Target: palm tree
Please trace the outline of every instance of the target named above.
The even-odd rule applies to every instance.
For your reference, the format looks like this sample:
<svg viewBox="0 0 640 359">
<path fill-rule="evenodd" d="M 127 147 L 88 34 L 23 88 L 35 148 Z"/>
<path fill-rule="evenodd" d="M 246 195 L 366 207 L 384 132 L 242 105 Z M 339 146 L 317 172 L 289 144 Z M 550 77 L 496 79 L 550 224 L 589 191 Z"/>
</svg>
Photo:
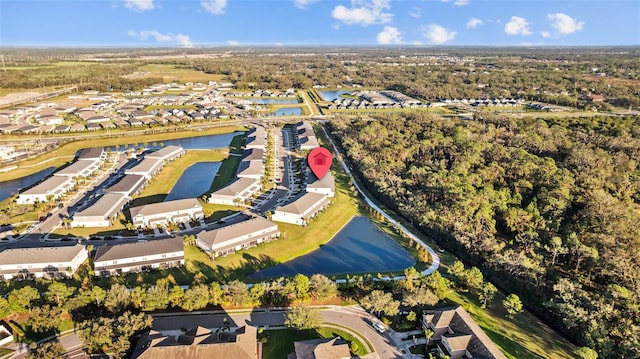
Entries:
<svg viewBox="0 0 640 359">
<path fill-rule="evenodd" d="M 67 229 L 71 226 L 72 220 L 73 222 L 72 218 L 68 217 L 63 217 L 62 220 L 62 222 L 66 229 Z"/>
</svg>

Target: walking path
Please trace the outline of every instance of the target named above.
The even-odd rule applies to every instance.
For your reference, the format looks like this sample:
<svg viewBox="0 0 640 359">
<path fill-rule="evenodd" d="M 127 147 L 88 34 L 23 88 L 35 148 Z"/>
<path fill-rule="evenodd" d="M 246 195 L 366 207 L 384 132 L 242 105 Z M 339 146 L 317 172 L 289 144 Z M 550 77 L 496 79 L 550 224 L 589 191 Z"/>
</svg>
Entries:
<svg viewBox="0 0 640 359">
<path fill-rule="evenodd" d="M 440 264 L 440 258 L 434 250 L 423 241 L 411 232 L 404 226 L 393 218 L 383 210 L 368 197 L 361 188 L 339 152 L 337 147 L 322 125 L 322 130 L 332 146 L 336 155 L 346 173 L 351 177 L 353 184 L 362 196 L 367 204 L 383 215 L 386 220 L 395 226 L 401 231 L 415 242 L 419 244 L 428 251 L 432 259 L 431 266 L 425 269 L 422 273 L 425 276 L 430 275 L 438 269 Z M 399 280 L 404 279 L 404 276 L 398 276 L 390 279 L 395 280 Z"/>
</svg>

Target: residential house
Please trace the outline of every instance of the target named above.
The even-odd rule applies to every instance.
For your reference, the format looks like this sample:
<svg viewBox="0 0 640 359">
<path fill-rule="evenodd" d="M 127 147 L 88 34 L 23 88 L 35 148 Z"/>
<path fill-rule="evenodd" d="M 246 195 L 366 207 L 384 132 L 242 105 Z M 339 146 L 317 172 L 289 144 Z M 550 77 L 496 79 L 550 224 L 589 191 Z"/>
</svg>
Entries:
<svg viewBox="0 0 640 359">
<path fill-rule="evenodd" d="M 13 342 L 14 338 L 12 334 L 11 328 L 6 322 L 2 321 L 0 321 L 0 347 L 1 347 L 12 342 Z"/>
<path fill-rule="evenodd" d="M 177 335 L 165 335 L 152 329 L 142 335 L 134 348 L 131 358 L 136 359 L 172 359 L 176 358 L 195 359 L 223 358 L 230 359 L 258 359 L 257 328 L 245 325 L 234 330 L 219 329 L 215 331 L 202 327 L 198 327 Z"/>
<path fill-rule="evenodd" d="M 106 193 L 92 204 L 86 208 L 79 211 L 73 214 L 73 218 L 72 227 L 109 227 L 116 218 L 124 206 L 128 201 L 128 197 L 123 194 L 117 193 Z"/>
<path fill-rule="evenodd" d="M 197 234 L 196 245 L 213 257 L 223 256 L 234 252 L 241 249 L 255 246 L 260 243 L 267 242 L 275 238 L 279 237 L 280 233 L 276 224 L 262 217 L 255 217 L 245 221 L 208 231 L 202 231 Z"/>
<path fill-rule="evenodd" d="M 329 170 L 320 180 L 310 171 L 307 178 L 306 192 L 313 193 L 317 193 L 322 194 L 329 197 L 335 197 L 335 178 Z"/>
<path fill-rule="evenodd" d="M 145 158 L 152 159 L 159 159 L 166 162 L 171 161 L 185 154 L 184 149 L 180 146 L 169 145 L 171 146 L 167 146 L 145 155 Z"/>
<path fill-rule="evenodd" d="M 164 164 L 164 160 L 157 158 L 148 158 L 146 155 L 145 158 L 132 168 L 125 170 L 125 174 L 132 175 L 136 175 L 143 176 L 148 179 L 150 179 L 161 170 Z"/>
<path fill-rule="evenodd" d="M 422 317 L 422 323 L 424 330 L 431 330 L 433 334 L 429 341 L 435 342 L 439 354 L 448 356 L 452 359 L 472 358 L 505 359 L 507 358 L 475 322 L 462 306 L 453 307 L 429 310 L 424 311 Z"/>
<path fill-rule="evenodd" d="M 123 273 L 144 271 L 154 269 L 160 269 L 176 267 L 184 265 L 184 245 L 181 237 L 167 239 L 155 240 L 149 241 L 99 246 L 93 260 L 95 276 L 108 276 Z"/>
<path fill-rule="evenodd" d="M 143 190 L 149 180 L 145 177 L 140 175 L 124 175 L 119 181 L 103 190 L 106 193 L 118 193 L 126 195 L 127 197 L 131 197 L 137 194 Z"/>
<path fill-rule="evenodd" d="M 289 354 L 287 358 L 290 359 L 350 359 L 351 355 L 348 343 L 338 337 L 331 339 L 317 339 L 294 342 L 294 352 Z"/>
<path fill-rule="evenodd" d="M 218 204 L 233 205 L 241 204 L 250 199 L 252 195 L 253 195 L 259 191 L 261 187 L 260 180 L 253 178 L 237 178 L 226 186 L 212 193 L 209 198 L 209 202 Z"/>
<path fill-rule="evenodd" d="M 166 225 L 169 223 L 177 223 L 186 222 L 192 219 L 197 219 L 205 217 L 202 207 L 197 199 L 189 198 L 144 205 L 130 208 L 131 219 L 134 225 L 138 227 L 151 227 L 159 225 Z"/>
<path fill-rule="evenodd" d="M 75 183 L 71 177 L 66 177 L 52 176 L 33 187 L 19 194 L 16 200 L 16 204 L 31 204 L 37 202 L 47 202 L 50 197 L 56 200 L 61 197 L 71 189 L 72 189 Z"/>
<path fill-rule="evenodd" d="M 319 212 L 328 206 L 329 200 L 326 195 L 318 193 L 308 192 L 303 195 L 293 202 L 284 206 L 280 206 L 276 208 L 272 216 L 272 220 L 275 221 L 294 224 L 303 226 L 307 224 L 308 220 L 315 217 Z"/>
<path fill-rule="evenodd" d="M 84 246 L 79 244 L 69 246 L 44 247 L 28 248 L 15 248 L 5 249 L 0 252 L 0 279 L 22 279 L 45 278 L 65 278 L 70 277 L 74 274 L 81 264 L 87 260 L 88 254 Z"/>
</svg>

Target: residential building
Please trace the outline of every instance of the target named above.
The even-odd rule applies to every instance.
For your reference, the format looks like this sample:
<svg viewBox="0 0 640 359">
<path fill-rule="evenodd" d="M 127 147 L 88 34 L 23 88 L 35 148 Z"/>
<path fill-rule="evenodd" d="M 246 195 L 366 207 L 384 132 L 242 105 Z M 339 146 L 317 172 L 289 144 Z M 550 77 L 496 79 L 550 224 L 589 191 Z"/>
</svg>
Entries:
<svg viewBox="0 0 640 359">
<path fill-rule="evenodd" d="M 152 159 L 159 159 L 165 161 L 170 161 L 181 156 L 185 154 L 184 149 L 180 146 L 169 145 L 171 146 L 167 146 L 145 155 L 145 158 Z"/>
<path fill-rule="evenodd" d="M 142 191 L 148 182 L 147 178 L 141 175 L 127 174 L 120 179 L 114 184 L 102 190 L 106 193 L 119 193 L 131 197 L 137 194 Z"/>
<path fill-rule="evenodd" d="M 233 330 L 225 330 L 219 329 L 214 332 L 210 329 L 199 327 L 187 331 L 178 335 L 165 335 L 152 329 L 140 337 L 133 351 L 131 358 L 136 359 L 172 359 L 176 358 L 195 359 L 215 358 L 238 359 L 258 359 L 257 328 L 246 325 Z"/>
<path fill-rule="evenodd" d="M 100 167 L 100 162 L 91 160 L 77 160 L 70 165 L 55 172 L 53 176 L 64 176 L 72 178 L 75 177 L 89 177 Z"/>
<path fill-rule="evenodd" d="M 305 225 L 309 219 L 313 218 L 322 210 L 328 206 L 329 202 L 328 198 L 326 195 L 318 193 L 308 192 L 293 202 L 284 206 L 277 207 L 272 215 L 272 220 L 275 221 L 300 225 Z"/>
<path fill-rule="evenodd" d="M 277 225 L 262 217 L 255 217 L 248 220 L 216 229 L 207 231 L 203 231 L 197 234 L 196 245 L 213 257 L 223 256 L 244 248 L 248 248 L 273 239 L 279 237 L 280 233 Z"/>
<path fill-rule="evenodd" d="M 237 174 L 237 178 L 249 178 L 258 180 L 262 179 L 265 169 L 264 163 L 260 160 L 253 160 L 251 161 L 243 161 L 238 165 Z"/>
<path fill-rule="evenodd" d="M 77 244 L 70 246 L 44 247 L 11 249 L 6 249 L 0 252 L 0 279 L 22 279 L 45 278 L 64 278 L 72 276 L 82 263 L 86 261 L 88 257 L 88 253 L 83 245 Z"/>
<path fill-rule="evenodd" d="M 16 200 L 16 204 L 31 204 L 37 202 L 47 202 L 51 198 L 56 200 L 63 196 L 67 192 L 72 189 L 75 183 L 71 177 L 64 177 L 52 176 L 33 187 L 19 194 Z"/>
<path fill-rule="evenodd" d="M 108 276 L 123 273 L 144 271 L 154 269 L 161 269 L 181 266 L 185 264 L 183 239 L 179 237 L 174 238 L 131 243 L 98 246 L 93 262 L 95 276 Z"/>
<path fill-rule="evenodd" d="M 4 321 L 0 321 L 0 347 L 9 343 L 13 342 L 14 338 L 11 331 L 11 327 L 6 323 Z"/>
<path fill-rule="evenodd" d="M 161 170 L 164 164 L 164 160 L 157 158 L 147 158 L 145 155 L 145 158 L 132 168 L 125 170 L 125 174 L 132 175 L 138 175 L 143 176 L 148 179 L 152 178 L 156 174 Z"/>
<path fill-rule="evenodd" d="M 425 330 L 430 330 L 434 333 L 429 341 L 435 342 L 439 354 L 448 356 L 452 359 L 473 358 L 502 359 L 506 359 L 505 356 L 469 315 L 462 306 L 453 307 L 430 310 L 424 310 L 422 317 L 422 325 Z"/>
<path fill-rule="evenodd" d="M 166 225 L 169 223 L 177 223 L 186 222 L 192 219 L 199 219 L 204 217 L 203 209 L 198 200 L 190 198 L 144 205 L 130 208 L 131 219 L 134 225 L 138 227 L 151 227 L 159 225 Z"/>
<path fill-rule="evenodd" d="M 128 202 L 128 198 L 126 195 L 119 193 L 106 193 L 88 207 L 73 214 L 73 218 L 72 227 L 109 227 L 116 218 L 124 206 Z"/>
<path fill-rule="evenodd" d="M 250 199 L 252 195 L 259 191 L 261 187 L 260 180 L 253 178 L 237 178 L 226 186 L 212 193 L 209 199 L 210 203 L 233 205 L 241 204 Z"/>
<path fill-rule="evenodd" d="M 329 170 L 322 179 L 318 179 L 312 172 L 309 172 L 307 179 L 306 192 L 313 193 L 317 193 L 322 194 L 329 197 L 335 197 L 335 178 Z"/>
<path fill-rule="evenodd" d="M 331 339 L 317 339 L 294 342 L 294 352 L 288 355 L 288 359 L 350 359 L 351 355 L 348 343 L 338 337 Z"/>
<path fill-rule="evenodd" d="M 259 149 L 244 149 L 243 154 L 242 161 L 264 161 L 265 159 L 265 153 L 264 149 L 257 148 Z"/>
</svg>

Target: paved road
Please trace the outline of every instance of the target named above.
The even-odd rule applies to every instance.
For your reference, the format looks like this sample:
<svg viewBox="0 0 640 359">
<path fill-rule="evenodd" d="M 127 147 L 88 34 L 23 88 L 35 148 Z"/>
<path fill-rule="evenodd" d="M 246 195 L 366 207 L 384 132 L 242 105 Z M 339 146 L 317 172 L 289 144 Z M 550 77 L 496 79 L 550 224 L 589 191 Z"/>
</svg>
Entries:
<svg viewBox="0 0 640 359">
<path fill-rule="evenodd" d="M 187 315 L 179 316 L 153 316 L 153 328 L 162 332 L 178 331 L 182 328 L 192 328 L 199 325 L 208 328 L 218 328 L 224 326 L 224 319 L 232 328 L 247 324 L 257 326 L 282 327 L 284 323 L 286 312 L 278 310 L 266 312 L 258 311 L 243 313 L 236 313 L 232 312 L 219 314 Z M 402 353 L 393 343 L 388 333 L 380 334 L 371 327 L 368 320 L 371 316 L 359 307 L 338 307 L 334 308 L 321 310 L 322 319 L 327 323 L 337 324 L 349 328 L 363 336 L 374 346 L 375 350 L 368 358 L 390 359 L 403 358 Z"/>
</svg>

